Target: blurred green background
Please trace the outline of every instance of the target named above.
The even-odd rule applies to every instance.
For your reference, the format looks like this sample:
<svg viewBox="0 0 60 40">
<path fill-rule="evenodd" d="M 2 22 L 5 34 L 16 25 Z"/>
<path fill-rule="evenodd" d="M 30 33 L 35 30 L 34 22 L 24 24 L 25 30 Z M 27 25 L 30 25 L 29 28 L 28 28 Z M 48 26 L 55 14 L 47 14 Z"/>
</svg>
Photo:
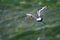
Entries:
<svg viewBox="0 0 60 40">
<path fill-rule="evenodd" d="M 0 40 L 38 40 L 38 37 L 41 37 L 41 40 L 60 40 L 60 0 L 0 0 Z M 33 13 L 37 10 L 35 9 L 38 9 L 44 6 L 45 6 L 49 7 L 47 8 L 47 12 L 45 13 L 43 17 L 45 19 L 41 22 L 36 22 L 35 20 L 31 19 L 27 19 L 25 14 L 30 12 Z"/>
</svg>

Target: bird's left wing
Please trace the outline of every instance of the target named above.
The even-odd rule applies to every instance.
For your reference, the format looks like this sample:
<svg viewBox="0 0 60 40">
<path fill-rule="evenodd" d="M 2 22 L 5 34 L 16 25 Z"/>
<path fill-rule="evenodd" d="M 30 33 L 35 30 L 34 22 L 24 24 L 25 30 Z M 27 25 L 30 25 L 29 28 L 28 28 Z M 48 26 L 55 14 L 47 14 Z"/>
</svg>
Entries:
<svg viewBox="0 0 60 40">
<path fill-rule="evenodd" d="M 40 17 L 43 12 L 44 14 L 47 9 L 47 6 L 45 6 L 41 8 L 42 9 L 37 10 L 37 15 Z"/>
</svg>

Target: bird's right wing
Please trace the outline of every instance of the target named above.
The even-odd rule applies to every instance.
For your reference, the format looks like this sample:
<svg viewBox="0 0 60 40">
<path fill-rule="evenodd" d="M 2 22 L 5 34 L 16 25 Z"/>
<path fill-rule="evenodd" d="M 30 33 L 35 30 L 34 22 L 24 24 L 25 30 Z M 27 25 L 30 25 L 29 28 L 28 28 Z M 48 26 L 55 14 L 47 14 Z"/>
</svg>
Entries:
<svg viewBox="0 0 60 40">
<path fill-rule="evenodd" d="M 28 16 L 32 16 L 32 14 L 25 14 Z"/>
<path fill-rule="evenodd" d="M 25 15 L 30 16 L 35 19 L 36 19 L 36 16 L 35 16 L 31 14 L 27 14 Z"/>
</svg>

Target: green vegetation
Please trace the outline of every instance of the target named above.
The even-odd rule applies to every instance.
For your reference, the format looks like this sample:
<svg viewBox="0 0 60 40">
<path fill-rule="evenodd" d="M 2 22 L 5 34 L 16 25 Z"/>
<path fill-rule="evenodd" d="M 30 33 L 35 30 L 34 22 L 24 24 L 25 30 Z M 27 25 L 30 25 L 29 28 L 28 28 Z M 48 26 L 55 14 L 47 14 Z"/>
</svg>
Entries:
<svg viewBox="0 0 60 40">
<path fill-rule="evenodd" d="M 0 40 L 37 40 L 38 37 L 44 35 L 45 35 L 45 39 L 43 40 L 60 40 L 60 0 L 0 0 Z M 24 14 L 28 13 L 32 12 L 30 13 L 35 13 L 36 10 L 44 6 L 47 6 L 48 8 L 47 7 L 47 12 L 45 13 L 43 17 L 45 19 L 41 22 L 36 22 L 35 20 L 26 18 L 26 15 Z"/>
</svg>

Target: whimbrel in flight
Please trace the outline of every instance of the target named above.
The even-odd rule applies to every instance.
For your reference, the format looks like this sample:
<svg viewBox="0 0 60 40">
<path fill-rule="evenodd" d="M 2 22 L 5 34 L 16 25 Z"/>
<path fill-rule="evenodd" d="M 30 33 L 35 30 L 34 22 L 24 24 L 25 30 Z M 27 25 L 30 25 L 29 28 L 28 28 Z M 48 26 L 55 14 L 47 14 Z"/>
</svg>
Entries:
<svg viewBox="0 0 60 40">
<path fill-rule="evenodd" d="M 41 13 L 42 14 L 46 11 L 47 7 L 48 6 L 45 6 L 40 9 L 38 10 L 37 11 L 34 15 L 30 13 L 26 14 L 26 15 L 31 17 L 35 19 L 37 22 L 40 22 L 44 19 L 41 17 Z"/>
</svg>

